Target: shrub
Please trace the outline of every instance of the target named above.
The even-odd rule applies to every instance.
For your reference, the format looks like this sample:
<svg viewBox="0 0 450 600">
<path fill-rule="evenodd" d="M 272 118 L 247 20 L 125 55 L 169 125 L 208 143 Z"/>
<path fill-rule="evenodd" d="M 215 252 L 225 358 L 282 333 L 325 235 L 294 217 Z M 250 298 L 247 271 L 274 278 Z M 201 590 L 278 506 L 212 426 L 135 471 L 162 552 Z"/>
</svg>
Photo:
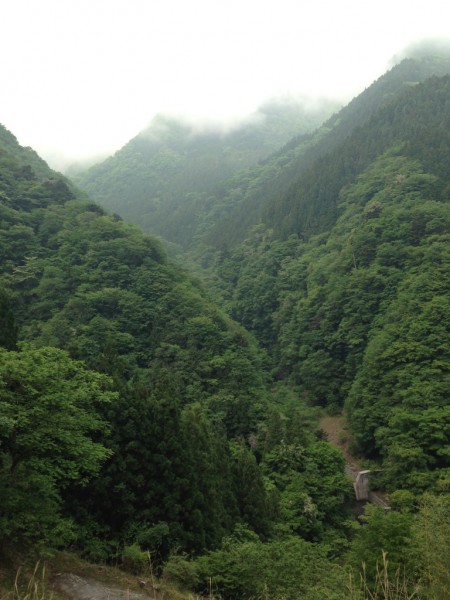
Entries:
<svg viewBox="0 0 450 600">
<path fill-rule="evenodd" d="M 141 574 L 145 572 L 149 565 L 149 558 L 148 553 L 142 550 L 138 544 L 133 544 L 129 546 L 125 546 L 122 555 L 122 564 L 124 569 L 129 572 L 135 574 Z"/>
</svg>

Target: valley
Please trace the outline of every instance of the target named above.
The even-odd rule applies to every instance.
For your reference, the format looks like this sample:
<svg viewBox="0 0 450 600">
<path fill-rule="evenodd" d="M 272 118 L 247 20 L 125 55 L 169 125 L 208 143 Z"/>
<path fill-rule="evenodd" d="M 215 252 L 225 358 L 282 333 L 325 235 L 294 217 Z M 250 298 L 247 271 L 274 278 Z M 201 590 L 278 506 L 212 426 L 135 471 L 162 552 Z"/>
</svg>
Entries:
<svg viewBox="0 0 450 600">
<path fill-rule="evenodd" d="M 0 127 L 0 557 L 13 566 L 21 552 L 29 561 L 69 551 L 95 565 L 118 565 L 136 579 L 154 577 L 172 586 L 168 597 L 194 595 L 235 600 L 255 598 L 318 600 L 405 598 L 446 600 L 450 578 L 450 407 L 449 403 L 450 327 L 450 58 L 444 54 L 412 56 L 400 62 L 342 109 L 324 105 L 325 113 L 266 106 L 265 120 L 224 135 L 192 132 L 185 124 L 161 117 L 112 157 L 71 179 L 49 169 L 31 148 L 23 148 L 6 128 Z M 391 510 L 369 505 L 358 522 L 351 511 L 354 495 L 350 478 L 365 469 L 371 470 L 371 486 L 384 491 Z M 68 567 L 64 593 L 68 598 L 76 572 Z M 88 595 L 111 594 L 88 589 Z"/>
</svg>

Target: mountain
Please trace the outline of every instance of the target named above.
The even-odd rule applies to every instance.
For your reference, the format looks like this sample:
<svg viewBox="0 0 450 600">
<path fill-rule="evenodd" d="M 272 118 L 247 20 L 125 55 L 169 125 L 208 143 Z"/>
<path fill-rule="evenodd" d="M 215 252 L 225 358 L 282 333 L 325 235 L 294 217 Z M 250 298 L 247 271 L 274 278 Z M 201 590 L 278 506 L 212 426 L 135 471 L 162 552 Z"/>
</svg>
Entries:
<svg viewBox="0 0 450 600">
<path fill-rule="evenodd" d="M 422 52 L 399 63 L 313 133 L 294 138 L 271 157 L 225 181 L 207 196 L 199 189 L 195 231 L 189 243 L 190 256 L 208 270 L 209 276 L 230 315 L 252 332 L 269 353 L 275 377 L 291 381 L 312 404 L 347 410 L 356 449 L 384 467 L 383 483 L 389 487 L 401 485 L 415 491 L 441 487 L 447 468 L 448 409 L 443 392 L 449 381 L 445 371 L 450 359 L 444 347 L 448 329 L 448 297 L 442 289 L 448 266 L 444 243 L 448 235 L 449 85 L 450 59 L 448 54 Z M 190 226 L 178 213 L 171 220 L 175 231 Z M 406 353 L 387 360 L 390 346 Z M 421 433 L 417 424 L 423 416 L 427 432 Z M 415 322 L 422 328 L 414 338 Z"/>
<path fill-rule="evenodd" d="M 283 379 L 289 378 L 311 402 L 338 410 L 342 406 L 348 415 L 356 449 L 384 469 L 380 478 L 388 488 L 402 488 L 415 491 L 444 488 L 448 479 L 450 426 L 448 396 L 450 356 L 447 342 L 450 332 L 449 291 L 450 179 L 448 164 L 450 157 L 450 76 L 433 77 L 406 89 L 386 102 L 334 149 L 318 159 L 284 192 L 267 203 L 262 223 L 254 227 L 241 244 L 216 254 L 213 275 L 220 283 L 230 314 L 256 335 L 272 356 L 274 372 Z"/>
<path fill-rule="evenodd" d="M 27 149 L 21 148 L 12 134 L 3 130 L 0 147 L 0 558 L 31 552 L 45 553 L 69 548 L 99 562 L 120 560 L 134 570 L 147 563 L 149 552 L 157 569 L 179 550 L 193 556 L 219 548 L 225 538 L 271 540 L 284 530 L 288 538 L 282 543 L 287 552 L 293 552 L 290 535 L 303 535 L 294 550 L 320 562 L 324 579 L 335 559 L 328 557 L 326 537 L 345 533 L 351 487 L 345 475 L 343 456 L 315 432 L 318 413 L 299 400 L 290 388 L 275 383 L 267 370 L 267 357 L 250 334 L 210 300 L 204 285 L 168 258 L 160 243 L 114 215 L 109 215 Z M 282 503 L 291 505 L 293 497 L 301 510 L 306 500 L 314 514 L 313 520 L 281 509 Z"/>
<path fill-rule="evenodd" d="M 193 551 L 219 544 L 222 535 L 230 532 L 240 513 L 233 480 L 235 466 L 226 439 L 246 435 L 256 430 L 267 408 L 267 375 L 263 369 L 264 357 L 249 334 L 209 300 L 201 284 L 168 259 L 160 244 L 116 216 L 109 216 L 45 164 L 33 151 L 20 147 L 13 135 L 0 129 L 0 322 L 2 326 L 0 356 L 0 541 L 2 550 L 34 543 L 57 547 L 71 540 L 93 556 L 109 556 L 118 540 L 124 540 L 132 529 L 164 541 L 162 554 L 177 544 Z M 264 518 L 257 508 L 246 516 L 264 530 Z M 209 505 L 203 504 L 207 487 Z"/>
<path fill-rule="evenodd" d="M 321 158 L 334 151 L 338 154 L 340 147 L 355 129 L 362 126 L 380 109 L 391 102 L 403 91 L 430 77 L 444 75 L 450 72 L 450 59 L 447 53 L 430 54 L 405 59 L 382 76 L 340 111 L 332 116 L 317 130 L 311 134 L 295 137 L 280 150 L 262 164 L 241 173 L 224 185 L 220 193 L 209 201 L 212 207 L 207 227 L 200 231 L 194 249 L 197 256 L 201 253 L 208 255 L 211 248 L 226 249 L 243 240 L 250 226 L 263 222 L 283 231 L 283 235 L 295 232 L 301 233 L 295 219 L 294 212 L 310 213 L 317 204 L 317 197 L 321 203 L 324 193 L 335 194 L 338 187 L 345 181 L 350 181 L 359 168 L 355 165 L 339 165 L 338 170 L 330 173 L 329 179 L 336 182 L 335 188 L 325 191 L 321 182 L 325 179 L 322 169 L 329 159 L 319 162 Z M 364 158 L 356 156 L 356 163 L 361 162 Z M 320 182 L 320 189 L 313 188 Z M 347 157 L 353 161 L 355 157 Z"/>
<path fill-rule="evenodd" d="M 195 135 L 189 127 L 161 117 L 114 156 L 77 177 L 76 182 L 102 205 L 184 249 L 193 250 L 198 259 L 207 260 L 211 250 L 229 248 L 244 238 L 249 227 L 262 221 L 271 222 L 274 226 L 288 229 L 294 216 L 289 214 L 290 208 L 292 189 L 300 189 L 296 183 L 300 175 L 318 164 L 317 160 L 340 146 L 354 129 L 366 123 L 378 109 L 387 104 L 402 91 L 433 75 L 438 76 L 450 72 L 449 58 L 443 53 L 420 54 L 399 63 L 346 106 L 311 133 L 323 112 L 308 117 L 308 113 L 300 112 L 303 128 L 298 122 L 292 125 L 293 116 L 298 115 L 291 106 L 287 119 L 284 112 L 270 106 L 263 109 L 265 117 L 261 124 L 249 125 L 224 136 L 214 133 Z M 283 135 L 273 136 L 280 126 L 280 120 L 287 125 L 282 130 Z M 305 203 L 312 209 L 308 198 Z"/>
<path fill-rule="evenodd" d="M 239 171 L 257 163 L 277 150 L 295 134 L 312 130 L 337 107 L 333 102 L 323 101 L 314 106 L 292 102 L 267 103 L 247 123 L 239 125 L 227 132 L 211 127 L 195 127 L 169 117 L 157 116 L 148 128 L 133 139 L 113 156 L 102 163 L 74 176 L 77 183 L 89 193 L 91 197 L 107 209 L 119 213 L 125 220 L 137 223 L 146 231 L 157 234 L 174 243 L 184 246 L 190 244 L 199 226 L 203 223 L 205 211 L 209 210 L 209 196 L 219 185 Z"/>
</svg>

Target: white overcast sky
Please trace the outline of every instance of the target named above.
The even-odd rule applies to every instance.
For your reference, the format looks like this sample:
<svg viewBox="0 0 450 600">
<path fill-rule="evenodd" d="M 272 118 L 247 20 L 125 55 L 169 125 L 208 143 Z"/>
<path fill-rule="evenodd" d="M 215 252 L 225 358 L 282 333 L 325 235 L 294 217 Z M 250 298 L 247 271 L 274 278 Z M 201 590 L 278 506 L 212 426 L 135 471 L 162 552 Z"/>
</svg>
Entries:
<svg viewBox="0 0 450 600">
<path fill-rule="evenodd" d="M 253 112 L 260 103 L 272 97 L 293 94 L 320 95 L 348 99 L 361 91 L 391 66 L 390 60 L 411 43 L 427 38 L 449 38 L 450 4 L 447 0 L 213 0 L 0 0 L 0 58 L 1 70 L 0 121 L 17 136 L 21 144 L 32 146 L 57 169 L 66 162 L 113 152 L 144 128 L 157 112 L 186 115 L 198 119 L 229 120 Z"/>
</svg>

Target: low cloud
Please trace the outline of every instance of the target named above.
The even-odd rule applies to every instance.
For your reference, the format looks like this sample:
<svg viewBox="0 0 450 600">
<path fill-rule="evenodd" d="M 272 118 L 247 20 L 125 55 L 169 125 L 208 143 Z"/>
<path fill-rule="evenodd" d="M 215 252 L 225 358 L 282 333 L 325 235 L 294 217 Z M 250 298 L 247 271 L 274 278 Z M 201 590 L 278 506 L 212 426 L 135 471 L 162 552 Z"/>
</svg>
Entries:
<svg viewBox="0 0 450 600">
<path fill-rule="evenodd" d="M 427 39 L 418 40 L 409 44 L 399 52 L 394 55 L 391 60 L 390 66 L 394 66 L 406 58 L 418 58 L 433 55 L 448 55 L 450 58 L 450 38 L 425 38 Z"/>
</svg>

